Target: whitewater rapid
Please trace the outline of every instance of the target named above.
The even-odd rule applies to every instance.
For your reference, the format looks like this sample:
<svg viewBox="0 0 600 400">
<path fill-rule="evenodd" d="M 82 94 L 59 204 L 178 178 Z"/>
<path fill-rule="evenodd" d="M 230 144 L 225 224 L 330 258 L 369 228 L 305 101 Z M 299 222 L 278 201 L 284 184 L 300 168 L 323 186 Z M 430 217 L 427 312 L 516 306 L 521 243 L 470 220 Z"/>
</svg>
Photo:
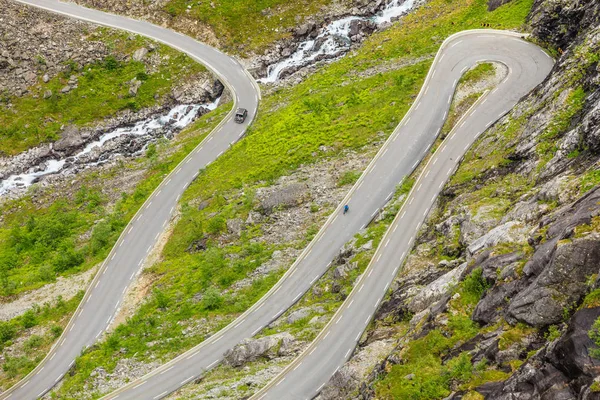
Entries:
<svg viewBox="0 0 600 400">
<path fill-rule="evenodd" d="M 203 107 L 209 110 L 214 110 L 218 106 L 219 98 L 212 103 L 197 105 L 178 105 L 171 109 L 167 114 L 137 122 L 134 126 L 121 127 L 106 133 L 96 140 L 88 144 L 78 153 L 73 156 L 67 157 L 60 159 L 50 159 L 39 165 L 32 167 L 26 172 L 9 176 L 5 179 L 0 181 L 0 197 L 11 192 L 22 191 L 45 176 L 56 174 L 62 171 L 67 164 L 67 158 L 70 166 L 75 163 L 84 156 L 99 147 L 103 147 L 105 144 L 122 136 L 127 135 L 134 137 L 139 137 L 151 135 L 153 131 L 168 126 L 172 129 L 181 130 L 193 122 L 197 115 L 200 108 Z M 106 162 L 108 159 L 103 160 L 86 164 L 86 167 L 96 166 Z M 113 154 L 113 157 L 119 154 Z"/>
<path fill-rule="evenodd" d="M 349 49 L 351 45 L 350 34 L 351 23 L 356 20 L 365 21 L 371 21 L 378 25 L 391 22 L 394 19 L 406 13 L 414 7 L 416 0 L 392 0 L 380 13 L 372 17 L 368 18 L 352 16 L 337 20 L 326 26 L 321 33 L 314 39 L 310 39 L 301 43 L 296 51 L 287 58 L 269 66 L 267 70 L 267 77 L 257 80 L 262 83 L 274 83 L 279 80 L 281 72 L 289 68 L 309 65 L 314 60 L 319 57 L 331 56 Z M 323 42 L 318 48 L 315 48 L 315 44 Z"/>
</svg>

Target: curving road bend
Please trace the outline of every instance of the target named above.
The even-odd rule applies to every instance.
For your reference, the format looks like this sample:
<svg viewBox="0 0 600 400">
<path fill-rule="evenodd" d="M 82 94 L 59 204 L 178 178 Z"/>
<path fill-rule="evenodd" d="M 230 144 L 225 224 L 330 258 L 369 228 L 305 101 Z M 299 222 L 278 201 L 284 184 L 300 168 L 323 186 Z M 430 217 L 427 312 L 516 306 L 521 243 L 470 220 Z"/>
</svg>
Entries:
<svg viewBox="0 0 600 400">
<path fill-rule="evenodd" d="M 294 304 L 326 270 L 339 248 L 368 223 L 391 196 L 397 184 L 414 169 L 432 145 L 445 119 L 457 81 L 465 68 L 487 58 L 503 62 L 511 67 L 510 77 L 489 98 L 487 105 L 480 104 L 468 118 L 469 125 L 461 125 L 456 131 L 444 157 L 450 156 L 472 142 L 477 134 L 492 123 L 546 76 L 552 65 L 552 60 L 536 47 L 504 33 L 492 31 L 466 32 L 445 42 L 414 105 L 340 206 L 280 281 L 260 300 L 231 324 L 206 341 L 145 376 L 107 396 L 112 399 L 159 399 L 212 368 L 222 360 L 224 352 L 246 338 L 252 336 Z M 178 198 L 200 168 L 209 163 L 243 134 L 245 126 L 233 125 L 229 115 L 217 129 L 182 162 L 149 199 L 115 246 L 58 343 L 39 366 L 2 398 L 30 399 L 41 396 L 59 380 L 82 348 L 93 343 L 116 312 L 124 290 L 139 270 L 139 265 L 169 217 Z M 373 298 L 372 293 L 383 293 L 392 278 L 389 269 L 401 259 L 395 252 L 408 247 L 412 241 L 389 233 L 384 240 L 387 245 L 393 238 L 393 246 L 384 251 L 380 249 L 360 283 L 371 288 L 355 290 L 334 320 L 341 329 L 330 335 L 333 325 L 328 326 L 307 352 L 286 371 L 291 371 L 268 386 L 265 392 L 270 398 L 310 398 L 348 356 L 344 348 L 353 348 L 356 341 L 353 331 L 362 332 L 366 324 L 356 323 L 355 317 L 338 320 L 349 312 L 370 318 L 379 299 Z M 142 22 L 52 0 L 17 0 L 78 18 L 143 34 L 185 51 L 214 70 L 235 94 L 236 100 L 249 109 L 250 122 L 255 115 L 259 92 L 253 81 L 238 63 L 218 51 L 171 31 Z M 423 178 L 427 190 L 417 191 L 434 197 L 415 203 L 419 207 L 431 204 L 440 189 L 429 182 L 438 175 Z M 423 217 L 418 209 L 403 220 L 401 232 L 415 231 Z M 340 216 L 342 204 L 350 203 L 351 211 L 347 216 Z M 449 166 L 441 157 L 438 166 Z M 324 344 L 314 356 L 312 349 Z M 453 169 L 458 158 L 450 158 Z"/>
<path fill-rule="evenodd" d="M 265 396 L 274 399 L 300 399 L 311 398 L 347 358 L 396 272 L 400 261 L 409 248 L 417 228 L 461 156 L 478 135 L 516 104 L 518 100 L 544 79 L 554 63 L 540 48 L 519 39 L 518 35 L 496 31 L 471 31 L 455 35 L 445 42 L 438 54 L 420 93 L 411 109 L 338 208 L 330 217 L 316 236 L 282 278 L 265 296 L 228 326 L 203 343 L 147 375 L 108 395 L 106 399 L 158 399 L 198 377 L 222 361 L 224 353 L 245 338 L 255 335 L 297 301 L 327 269 L 340 248 L 371 220 L 392 195 L 398 183 L 415 169 L 433 144 L 446 118 L 458 80 L 468 68 L 483 60 L 498 60 L 511 68 L 508 78 L 463 120 L 448 141 L 440 148 L 439 153 L 411 196 L 420 195 L 417 202 L 410 201 L 402 213 L 401 223 L 395 222 L 393 232 L 387 235 L 371 266 L 340 312 L 304 354 L 254 398 Z M 350 211 L 346 216 L 341 213 L 344 204 L 350 204 Z M 394 229 L 400 224 L 401 230 Z"/>
<path fill-rule="evenodd" d="M 126 30 L 152 38 L 183 51 L 212 70 L 230 90 L 237 104 L 248 109 L 248 118 L 244 124 L 236 124 L 233 120 L 233 112 L 229 113 L 219 126 L 170 173 L 144 204 L 126 228 L 93 280 L 82 301 L 60 338 L 44 360 L 27 376 L 8 391 L 2 394 L 0 398 L 25 400 L 38 398 L 52 388 L 68 370 L 84 348 L 93 344 L 105 330 L 118 311 L 123 294 L 139 272 L 144 260 L 172 215 L 180 196 L 199 171 L 228 149 L 230 144 L 239 140 L 255 116 L 259 102 L 260 92 L 254 80 L 237 61 L 215 49 L 173 31 L 144 22 L 89 9 L 70 3 L 64 3 L 54 0 L 17 0 L 22 3 L 99 24 Z"/>
<path fill-rule="evenodd" d="M 520 39 L 519 35 L 507 32 L 486 30 L 462 32 L 446 40 L 437 55 L 427 78 L 415 103 L 378 155 L 376 162 L 368 168 L 350 201 L 351 212 L 363 212 L 365 206 L 361 200 L 380 185 L 390 185 L 400 182 L 397 175 L 409 153 L 423 156 L 437 135 L 448 111 L 457 82 L 467 69 L 482 61 L 497 61 L 509 67 L 509 75 L 497 88 L 483 96 L 459 122 L 433 155 L 414 185 L 403 206 L 383 238 L 369 265 L 346 300 L 325 328 L 302 354 L 252 399 L 312 399 L 336 371 L 348 359 L 412 246 L 416 234 L 444 185 L 476 138 L 507 112 L 525 95 L 546 78 L 553 66 L 553 60 L 537 46 Z M 423 137 L 425 143 L 411 145 L 414 137 Z M 391 181 L 389 175 L 396 175 Z"/>
</svg>

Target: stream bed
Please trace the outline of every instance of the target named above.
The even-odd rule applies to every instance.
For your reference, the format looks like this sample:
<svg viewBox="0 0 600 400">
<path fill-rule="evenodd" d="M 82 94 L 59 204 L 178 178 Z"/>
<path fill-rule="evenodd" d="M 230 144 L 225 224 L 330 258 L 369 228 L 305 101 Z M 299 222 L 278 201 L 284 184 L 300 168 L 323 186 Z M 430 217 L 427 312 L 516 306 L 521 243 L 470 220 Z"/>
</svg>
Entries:
<svg viewBox="0 0 600 400">
<path fill-rule="evenodd" d="M 172 108 L 167 114 L 151 117 L 129 126 L 120 127 L 105 133 L 95 140 L 89 143 L 75 155 L 61 158 L 51 158 L 31 167 L 25 172 L 11 175 L 0 181 L 0 197 L 12 193 L 20 193 L 44 177 L 61 173 L 74 172 L 103 164 L 120 155 L 129 155 L 134 156 L 142 153 L 148 144 L 160 137 L 171 137 L 192 123 L 198 116 L 215 109 L 219 102 L 219 98 L 212 103 L 204 104 L 178 105 Z"/>
<path fill-rule="evenodd" d="M 334 21 L 325 27 L 315 39 L 308 39 L 300 43 L 296 51 L 288 57 L 267 67 L 267 76 L 258 80 L 262 83 L 274 83 L 282 78 L 282 73 L 299 69 L 322 59 L 334 58 L 348 51 L 352 44 L 353 26 L 360 22 L 372 24 L 377 27 L 385 23 L 389 23 L 395 19 L 405 14 L 415 6 L 416 0 L 392 0 L 377 14 L 371 17 L 365 17 L 351 16 Z"/>
</svg>

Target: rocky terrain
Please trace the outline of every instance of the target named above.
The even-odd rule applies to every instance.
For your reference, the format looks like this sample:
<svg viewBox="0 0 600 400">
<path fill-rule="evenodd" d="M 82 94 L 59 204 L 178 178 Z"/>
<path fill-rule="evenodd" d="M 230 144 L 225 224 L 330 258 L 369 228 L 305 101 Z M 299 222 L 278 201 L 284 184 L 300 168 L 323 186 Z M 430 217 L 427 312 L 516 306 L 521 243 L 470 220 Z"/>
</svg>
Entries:
<svg viewBox="0 0 600 400">
<path fill-rule="evenodd" d="M 599 198 L 597 109 L 598 38 L 596 5 L 538 0 L 530 17 L 535 39 L 551 46 L 561 57 L 550 78 L 477 143 L 444 191 L 393 289 L 353 356 L 324 389 L 320 398 L 482 398 L 594 398 L 598 362 L 593 358 L 595 345 L 594 326 L 600 307 L 597 279 Z M 223 248 L 260 231 L 251 241 L 277 247 L 268 260 L 220 294 L 236 293 L 287 267 L 296 257 L 309 232 L 322 221 L 350 186 L 339 185 L 340 175 L 361 170 L 381 141 L 347 157 L 300 168 L 297 172 L 256 189 L 252 210 L 242 218 L 227 218 L 222 232 L 214 237 L 198 237 L 185 251 L 191 255 L 203 251 L 210 239 Z M 227 362 L 191 387 L 184 388 L 173 398 L 241 398 L 251 388 L 261 387 L 302 350 L 328 319 L 332 309 L 314 303 L 293 308 L 258 337 L 240 344 L 227 355 Z M 93 390 L 105 392 L 144 373 L 163 360 L 154 354 L 166 354 L 171 332 L 155 340 L 144 337 L 146 348 L 136 359 L 125 344 L 118 347 L 113 355 L 117 366 L 99 365 L 71 391 L 81 397 Z M 427 370 L 414 365 L 409 355 L 412 346 L 438 334 L 453 342 L 438 353 L 441 371 L 467 356 L 478 381 L 453 378 L 436 396 L 426 394 Z M 373 252 L 373 240 L 355 240 L 343 249 L 328 275 L 308 294 L 310 301 L 330 295 L 340 303 L 365 264 L 352 261 L 354 257 L 366 257 Z M 155 301 L 156 268 L 143 274 L 138 286 L 129 297 L 121 321 L 134 314 L 139 307 Z M 189 318 L 179 324 L 175 338 L 205 337 L 229 318 L 211 320 Z M 311 22 L 296 29 L 290 42 L 281 42 L 272 59 L 279 59 L 321 27 Z M 95 133 L 67 128 L 61 155 L 72 154 L 82 147 L 79 135 L 94 137 Z M 6 352 L 16 357 L 33 337 L 50 333 L 32 327 L 27 340 L 19 339 Z M 223 194 L 222 208 L 245 202 L 244 188 Z M 126 14 L 146 4 L 104 2 L 104 6 Z M 455 341 L 455 317 L 468 316 L 469 332 Z M 184 205 L 201 211 L 215 198 L 193 200 Z M 149 46 L 135 50 L 141 61 L 149 62 L 154 52 Z M 373 28 L 367 25 L 354 27 L 356 44 Z M 133 188 L 127 177 L 113 178 L 109 185 Z M 472 303 L 466 286 L 475 286 L 480 296 Z M 206 79 L 206 93 L 218 93 L 218 86 Z M 389 217 L 402 198 L 397 198 L 389 213 L 381 214 L 378 223 Z M 388 71 L 405 64 L 403 60 L 381 66 Z M 193 296 L 194 305 L 205 300 L 204 290 Z M 398 386 L 416 388 L 415 392 L 392 392 Z M 113 149 L 120 152 L 130 144 L 118 142 Z M 490 10 L 507 1 L 489 1 Z M 372 76 L 380 72 L 375 68 L 360 73 Z M 154 309 L 157 319 L 168 312 Z M 411 372 L 397 375 L 405 365 Z M 478 85 L 464 96 L 481 90 Z M 69 186 L 64 178 L 56 183 Z M 362 2 L 367 7 L 379 2 Z M 139 115 L 152 115 L 152 109 Z M 148 9 L 165 3 L 155 2 Z"/>
<path fill-rule="evenodd" d="M 596 399 L 600 385 L 597 320 L 600 316 L 598 272 L 600 264 L 600 130 L 599 123 L 600 103 L 598 55 L 600 39 L 599 6 L 597 2 L 536 0 L 529 18 L 534 40 L 557 50 L 558 61 L 550 76 L 474 145 L 444 190 L 388 296 L 351 360 L 339 370 L 322 392 L 319 399 L 415 398 L 478 399 Z M 375 342 L 385 344 L 393 341 L 396 347 L 368 373 L 354 367 Z M 416 360 L 412 352 L 429 345 L 432 361 Z M 437 336 L 446 344 L 434 345 Z M 500 2 L 490 2 L 491 8 Z"/>
<path fill-rule="evenodd" d="M 120 33 L 83 22 L 24 6 L 8 0 L 1 0 L 0 5 L 4 12 L 0 19 L 0 79 L 1 95 L 0 112 L 8 118 L 13 113 L 22 111 L 15 103 L 23 99 L 31 104 L 56 101 L 61 97 L 72 96 L 91 67 L 110 61 L 117 65 L 132 62 L 143 63 L 145 72 L 127 83 L 127 96 L 134 99 L 145 84 L 144 80 L 151 74 L 164 73 L 168 67 L 170 55 L 165 53 L 159 45 L 148 40 L 140 40 L 133 36 L 115 40 Z M 124 109 L 104 118 L 98 118 L 83 126 L 68 123 L 67 117 L 58 131 L 58 139 L 33 147 L 19 154 L 9 156 L 0 150 L 0 181 L 14 174 L 42 171 L 47 168 L 47 161 L 67 158 L 72 156 L 107 132 L 164 114 L 179 104 L 202 104 L 212 102 L 222 94 L 224 86 L 200 66 L 198 72 L 192 72 L 173 83 L 166 94 L 154 94 L 154 104 L 139 108 Z M 168 121 L 161 129 L 156 129 L 146 136 L 126 135 L 110 142 L 106 148 L 93 150 L 83 159 L 68 161 L 74 166 L 67 173 L 75 173 L 89 165 L 105 162 L 115 154 L 129 156 L 138 153 L 148 142 L 164 136 L 171 138 L 179 129 Z M 8 140 L 14 133 L 7 127 L 0 137 Z M 30 135 L 31 125 L 21 127 L 24 136 Z M 45 125 L 56 123 L 52 116 L 46 116 Z M 58 89 L 52 89 L 55 81 L 62 82 Z M 205 113 L 207 109 L 201 108 L 198 115 Z M 112 87 L 113 92 L 121 87 Z"/>
<path fill-rule="evenodd" d="M 21 96 L 29 93 L 29 88 L 42 80 L 46 81 L 63 71 L 67 60 L 72 60 L 79 65 L 91 64 L 103 59 L 111 53 L 105 44 L 98 40 L 88 40 L 89 31 L 93 31 L 95 27 L 87 23 L 77 21 L 45 12 L 32 9 L 8 0 L 1 0 L 0 5 L 4 13 L 0 18 L 0 34 L 2 38 L 0 42 L 0 86 L 3 92 L 3 96 L 12 95 Z"/>
<path fill-rule="evenodd" d="M 348 17 L 371 17 L 382 11 L 392 0 L 337 0 L 322 6 L 316 13 L 303 17 L 298 15 L 292 27 L 277 29 L 280 39 L 267 44 L 263 51 L 247 53 L 244 49 L 245 44 L 235 44 L 232 50 L 237 53 L 243 53 L 246 65 L 257 78 L 265 78 L 268 67 L 290 56 L 307 41 L 315 40 L 313 49 L 316 53 L 327 41 L 328 37 L 321 35 L 332 22 Z M 205 22 L 206 18 L 199 17 L 190 12 L 195 5 L 189 4 L 185 15 L 168 12 L 172 7 L 170 0 L 149 2 L 143 1 L 123 2 L 111 0 L 78 0 L 79 3 L 89 6 L 152 21 L 157 24 L 164 25 L 185 33 L 217 47 L 228 48 L 226 33 L 218 31 L 218 28 Z M 378 26 L 374 21 L 357 19 L 350 22 L 348 28 L 348 36 L 333 31 L 333 38 L 341 47 L 326 54 L 321 54 L 303 64 L 287 68 L 281 73 L 281 79 L 285 79 L 299 71 L 323 61 L 334 59 L 344 54 L 364 40 L 367 36 L 379 29 L 387 29 L 389 22 Z M 277 10 L 267 7 L 261 11 L 261 16 L 270 19 L 287 7 L 278 6 Z M 221 5 L 210 2 L 211 10 L 220 10 Z M 257 28 L 257 34 L 267 27 L 261 26 Z M 416 1 L 417 6 L 426 1 Z"/>
<path fill-rule="evenodd" d="M 253 238 L 252 242 L 263 245 L 277 246 L 270 259 L 260 265 L 245 278 L 236 282 L 220 294 L 226 296 L 249 287 L 270 275 L 287 269 L 301 251 L 299 243 L 305 243 L 306 230 L 321 225 L 328 216 L 333 206 L 343 198 L 350 186 L 339 184 L 341 177 L 346 173 L 364 169 L 380 145 L 381 141 L 357 152 L 349 152 L 342 157 L 299 168 L 295 173 L 281 178 L 272 184 L 258 188 L 255 197 L 255 206 L 246 219 L 230 219 L 226 221 L 226 231 L 218 238 L 221 247 L 238 241 L 240 237 L 260 225 L 261 234 Z M 273 328 L 280 328 L 282 332 L 268 333 L 258 338 L 250 338 L 228 353 L 226 362 L 223 367 L 228 370 L 223 379 L 206 377 L 197 385 L 176 395 L 197 398 L 235 398 L 244 387 L 260 387 L 269 381 L 309 343 L 296 332 L 292 333 L 286 331 L 287 326 L 310 317 L 313 321 L 307 326 L 305 334 L 316 334 L 327 321 L 332 310 L 317 306 L 290 312 L 273 324 Z M 170 359 L 159 350 L 154 354 L 154 348 L 159 349 L 173 340 L 199 339 L 212 334 L 230 320 L 228 316 L 217 316 L 207 320 L 194 318 L 178 322 L 179 329 L 176 337 L 162 337 L 155 340 L 141 339 L 146 345 L 147 351 L 132 358 L 126 346 L 112 359 L 118 363 L 116 367 L 97 366 L 85 379 L 79 391 L 68 392 L 78 398 L 87 398 L 87 393 L 95 391 L 106 393 L 124 382 L 141 376 L 161 362 Z M 161 260 L 162 247 L 158 246 L 145 263 L 146 269 L 137 284 L 128 291 L 112 328 L 129 318 L 137 318 L 135 314 L 144 304 L 152 303 L 157 277 L 151 266 Z M 198 240 L 188 248 L 187 252 L 196 253 L 205 250 L 206 240 Z M 228 195 L 229 202 L 236 204 L 242 195 L 240 191 Z M 201 303 L 205 294 L 200 292 L 192 298 L 195 303 Z M 191 206 L 200 208 L 207 206 L 199 201 L 192 201 Z M 172 233 L 167 229 L 165 241 Z M 227 397 L 226 392 L 236 393 Z M 322 148 L 326 152 L 332 149 Z"/>
<path fill-rule="evenodd" d="M 140 48 L 133 54 L 118 51 L 108 45 L 104 40 L 104 29 L 92 24 L 29 7 L 7 0 L 0 0 L 0 6 L 3 11 L 0 21 L 0 84 L 2 90 L 3 101 L 8 101 L 7 95 L 21 96 L 32 93 L 31 88 L 42 82 L 47 82 L 58 74 L 70 69 L 80 71 L 84 66 L 102 61 L 111 54 L 118 60 L 132 59 L 146 62 L 149 74 L 157 69 L 159 63 L 152 53 L 156 48 L 155 44 L 145 48 Z M 184 87 L 173 89 L 173 98 L 180 102 L 190 102 L 206 100 L 202 93 L 195 93 L 190 91 L 191 82 Z M 63 86 L 63 94 L 77 86 L 77 74 L 70 77 L 72 85 Z M 132 121 L 124 117 L 124 124 Z"/>
</svg>

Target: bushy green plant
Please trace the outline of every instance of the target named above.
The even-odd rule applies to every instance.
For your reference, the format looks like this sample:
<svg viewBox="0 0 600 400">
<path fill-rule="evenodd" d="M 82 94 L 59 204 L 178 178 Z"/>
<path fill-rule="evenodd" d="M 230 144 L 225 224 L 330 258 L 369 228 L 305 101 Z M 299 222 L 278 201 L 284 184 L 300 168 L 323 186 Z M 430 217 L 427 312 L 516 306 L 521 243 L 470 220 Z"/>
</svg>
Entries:
<svg viewBox="0 0 600 400">
<path fill-rule="evenodd" d="M 30 309 L 31 310 L 28 310 L 22 315 L 21 320 L 22 326 L 26 329 L 33 327 L 38 324 L 37 323 L 37 318 L 35 312 Z"/>
<path fill-rule="evenodd" d="M 114 56 L 109 56 L 107 57 L 106 57 L 103 63 L 103 67 L 107 70 L 109 71 L 113 71 L 119 68 L 120 64 L 119 63 Z"/>
<path fill-rule="evenodd" d="M 170 300 L 166 294 L 162 291 L 159 289 L 155 288 L 154 291 L 154 296 L 156 303 L 156 307 L 160 309 L 165 309 L 169 306 Z"/>
<path fill-rule="evenodd" d="M 361 171 L 348 171 L 341 176 L 338 181 L 338 186 L 342 186 L 354 184 L 360 177 L 362 173 Z"/>
<path fill-rule="evenodd" d="M 214 310 L 219 308 L 223 303 L 223 298 L 220 293 L 216 288 L 210 287 L 205 292 L 202 299 L 202 308 L 209 310 Z"/>
<path fill-rule="evenodd" d="M 460 293 L 461 297 L 461 301 L 466 304 L 476 304 L 480 299 L 483 294 L 490 286 L 490 285 L 483 277 L 481 268 L 476 268 L 472 273 L 467 276 L 459 286 L 458 292 Z"/>
</svg>

